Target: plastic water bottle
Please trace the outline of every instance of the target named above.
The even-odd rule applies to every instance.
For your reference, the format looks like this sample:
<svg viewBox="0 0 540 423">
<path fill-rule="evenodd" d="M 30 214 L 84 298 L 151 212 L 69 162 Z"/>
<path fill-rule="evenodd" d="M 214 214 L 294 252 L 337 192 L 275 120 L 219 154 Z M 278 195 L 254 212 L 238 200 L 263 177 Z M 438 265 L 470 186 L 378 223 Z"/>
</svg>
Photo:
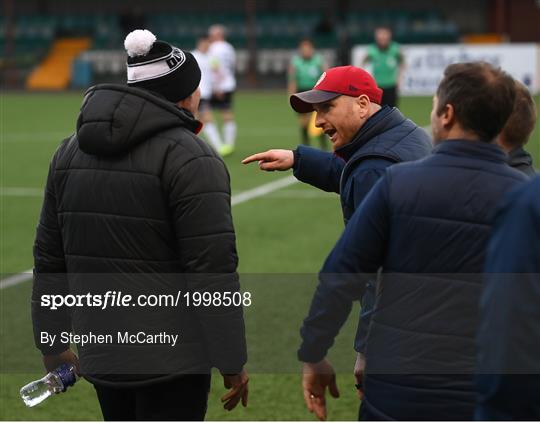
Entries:
<svg viewBox="0 0 540 423">
<path fill-rule="evenodd" d="M 73 385 L 76 381 L 76 375 L 75 366 L 72 364 L 64 364 L 49 373 L 41 379 L 31 382 L 20 389 L 20 395 L 27 407 L 32 407 L 40 403 L 52 395 L 57 393 L 64 392 L 68 387 Z"/>
</svg>

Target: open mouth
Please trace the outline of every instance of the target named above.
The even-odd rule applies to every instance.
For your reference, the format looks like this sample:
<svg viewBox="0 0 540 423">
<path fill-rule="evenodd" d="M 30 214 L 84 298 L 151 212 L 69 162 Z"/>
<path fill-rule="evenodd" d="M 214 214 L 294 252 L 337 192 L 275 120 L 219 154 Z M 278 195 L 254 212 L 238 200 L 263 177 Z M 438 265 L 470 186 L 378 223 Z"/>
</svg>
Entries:
<svg viewBox="0 0 540 423">
<path fill-rule="evenodd" d="M 328 129 L 323 132 L 330 138 L 331 142 L 335 142 L 337 137 L 337 131 L 334 129 Z"/>
</svg>

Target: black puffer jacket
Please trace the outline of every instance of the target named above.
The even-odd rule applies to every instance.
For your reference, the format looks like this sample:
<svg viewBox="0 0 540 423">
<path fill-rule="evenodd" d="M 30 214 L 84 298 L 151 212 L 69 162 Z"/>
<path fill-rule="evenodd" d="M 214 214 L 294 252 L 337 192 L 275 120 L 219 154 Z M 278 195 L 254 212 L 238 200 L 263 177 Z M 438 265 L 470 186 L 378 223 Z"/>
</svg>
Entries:
<svg viewBox="0 0 540 423">
<path fill-rule="evenodd" d="M 52 159 L 34 248 L 35 268 L 33 299 L 33 320 L 37 347 L 46 355 L 66 350 L 67 344 L 58 340 L 51 346 L 40 343 L 41 330 L 55 334 L 72 329 L 77 334 L 124 331 L 157 334 L 161 332 L 179 334 L 178 345 L 98 344 L 79 345 L 80 363 L 93 380 L 124 380 L 117 373 L 141 374 L 134 379 L 150 380 L 159 374 L 206 372 L 212 365 L 227 373 L 237 373 L 246 361 L 245 332 L 241 307 L 151 307 L 97 309 L 86 307 L 61 308 L 55 311 L 40 306 L 41 295 L 111 291 L 152 294 L 187 292 L 239 292 L 234 226 L 231 215 L 229 174 L 221 159 L 194 134 L 201 125 L 188 112 L 146 91 L 119 85 L 105 84 L 88 89 L 78 120 L 76 134 L 63 142 Z"/>
</svg>

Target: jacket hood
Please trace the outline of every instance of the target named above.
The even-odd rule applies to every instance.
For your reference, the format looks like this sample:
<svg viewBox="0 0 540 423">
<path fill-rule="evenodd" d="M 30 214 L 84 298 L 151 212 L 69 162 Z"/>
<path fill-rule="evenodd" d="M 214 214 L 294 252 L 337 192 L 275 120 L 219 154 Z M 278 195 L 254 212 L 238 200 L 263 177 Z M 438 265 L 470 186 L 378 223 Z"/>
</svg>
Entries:
<svg viewBox="0 0 540 423">
<path fill-rule="evenodd" d="M 526 151 L 522 147 L 518 147 L 508 153 L 509 160 L 509 164 L 514 167 L 525 166 L 532 166 L 533 162 L 532 161 L 532 156 Z"/>
<path fill-rule="evenodd" d="M 80 149 L 86 153 L 101 156 L 114 155 L 123 153 L 160 132 L 176 127 L 183 127 L 197 134 L 202 126 L 187 110 L 183 109 L 151 92 L 136 88 L 113 84 L 100 84 L 87 90 L 77 122 L 77 137 Z"/>
<path fill-rule="evenodd" d="M 518 170 L 531 177 L 537 176 L 533 164 L 533 160 L 531 155 L 521 147 L 519 147 L 508 153 L 508 164 L 512 167 Z"/>
</svg>

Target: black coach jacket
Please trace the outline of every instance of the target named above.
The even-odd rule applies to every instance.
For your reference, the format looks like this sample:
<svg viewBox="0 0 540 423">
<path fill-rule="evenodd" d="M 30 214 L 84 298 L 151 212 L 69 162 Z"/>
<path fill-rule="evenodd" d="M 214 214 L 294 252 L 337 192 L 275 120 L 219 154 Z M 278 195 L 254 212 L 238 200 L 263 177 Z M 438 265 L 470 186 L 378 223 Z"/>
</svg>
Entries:
<svg viewBox="0 0 540 423">
<path fill-rule="evenodd" d="M 180 299 L 184 293 L 222 292 L 239 293 L 235 236 L 231 213 L 229 175 L 225 165 L 215 152 L 195 135 L 202 125 L 187 111 L 147 91 L 120 85 L 105 84 L 90 88 L 86 94 L 77 123 L 77 132 L 61 144 L 51 161 L 43 206 L 34 247 L 35 264 L 32 309 L 36 344 L 43 354 L 56 354 L 69 347 L 58 339 L 52 346 L 40 343 L 40 332 L 45 331 L 56 334 L 67 331 L 79 334 L 111 332 L 114 343 L 89 343 L 78 347 L 82 368 L 92 381 L 146 380 L 162 375 L 207 372 L 213 366 L 226 373 L 238 373 L 246 361 L 245 331 L 241 306 L 215 307 L 195 307 L 191 304 L 169 306 L 98 309 L 94 307 L 61 307 L 54 311 L 41 305 L 41 295 L 85 293 L 89 290 L 153 294 L 181 292 Z M 115 332 L 135 334 L 179 334 L 177 345 L 119 342 Z M 116 373 L 133 374 L 128 379 Z"/>
</svg>

